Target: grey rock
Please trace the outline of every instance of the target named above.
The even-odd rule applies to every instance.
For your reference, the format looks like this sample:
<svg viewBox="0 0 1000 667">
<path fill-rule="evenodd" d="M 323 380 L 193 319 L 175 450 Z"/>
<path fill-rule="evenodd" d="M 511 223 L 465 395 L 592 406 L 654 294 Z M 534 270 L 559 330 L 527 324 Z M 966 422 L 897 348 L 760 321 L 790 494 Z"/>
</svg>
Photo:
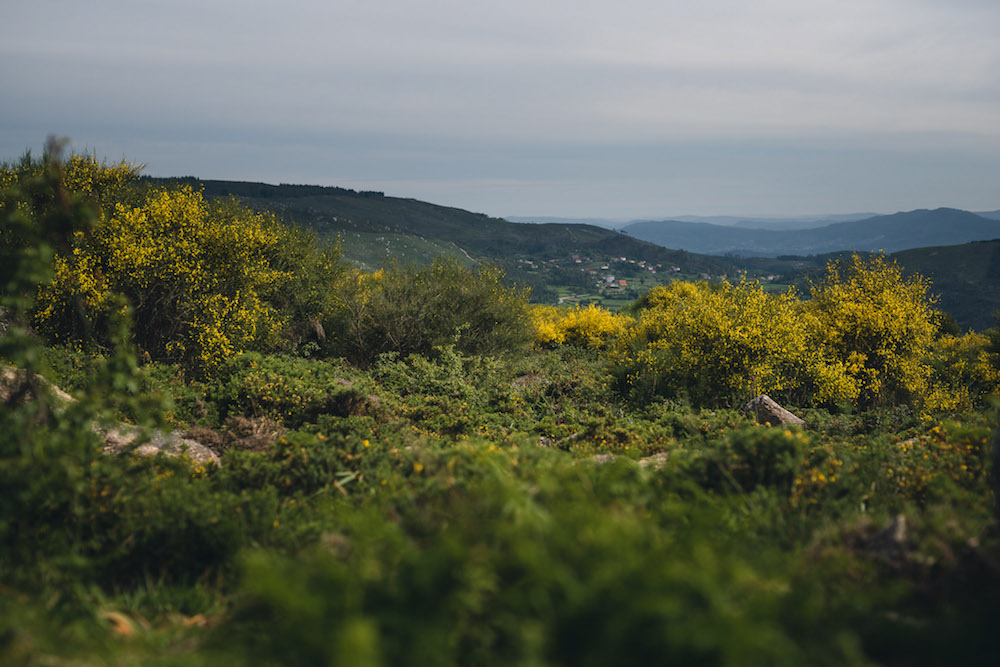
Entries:
<svg viewBox="0 0 1000 667">
<path fill-rule="evenodd" d="M 142 440 L 143 432 L 136 426 L 120 423 L 105 427 L 95 423 L 91 427 L 105 442 L 104 452 L 108 454 L 119 454 L 129 452 L 143 456 L 153 456 L 160 453 L 170 456 L 186 455 L 193 461 L 200 464 L 211 463 L 221 467 L 221 460 L 213 450 L 194 440 L 185 438 L 176 433 L 157 430 L 152 431 L 147 440 Z M 38 374 L 30 378 L 33 386 L 24 391 L 29 379 L 23 369 L 9 366 L 0 370 L 0 401 L 5 402 L 16 396 L 24 402 L 34 397 L 39 388 L 51 397 L 57 412 L 77 400 Z"/>
<path fill-rule="evenodd" d="M 664 467 L 669 459 L 669 452 L 660 452 L 650 456 L 639 459 L 638 463 L 642 467 L 651 467 L 658 470 Z"/>
<path fill-rule="evenodd" d="M 805 426 L 805 421 L 784 408 L 768 396 L 763 394 L 753 399 L 746 404 L 744 411 L 755 417 L 759 424 L 790 426 Z"/>
<path fill-rule="evenodd" d="M 21 400 L 28 400 L 29 396 L 34 394 L 35 390 L 22 392 L 29 380 L 26 372 L 22 369 L 12 366 L 8 366 L 0 370 L 0 401 L 6 402 L 16 395 L 21 394 Z M 75 402 L 74 398 L 41 376 L 36 374 L 31 379 L 35 386 L 43 389 L 53 399 L 58 407 Z"/>
<path fill-rule="evenodd" d="M 175 457 L 185 455 L 196 463 L 204 464 L 209 463 L 221 466 L 221 460 L 214 451 L 196 441 L 182 437 L 176 433 L 155 430 L 150 433 L 148 440 L 142 441 L 143 431 L 134 425 L 118 424 L 109 428 L 105 428 L 95 425 L 94 429 L 105 442 L 104 453 L 109 454 L 119 454 L 130 453 L 141 456 L 153 456 L 160 454 Z"/>
</svg>

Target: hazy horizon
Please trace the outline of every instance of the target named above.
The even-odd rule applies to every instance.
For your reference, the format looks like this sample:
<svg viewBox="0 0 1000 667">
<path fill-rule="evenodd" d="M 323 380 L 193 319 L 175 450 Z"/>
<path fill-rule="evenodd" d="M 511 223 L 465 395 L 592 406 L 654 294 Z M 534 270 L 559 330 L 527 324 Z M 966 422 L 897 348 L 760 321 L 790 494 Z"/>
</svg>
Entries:
<svg viewBox="0 0 1000 667">
<path fill-rule="evenodd" d="M 625 0 L 617 4 L 522 0 L 477 6 L 455 0 L 302 2 L 259 6 L 220 0 L 212 3 L 41 0 L 8 4 L 0 30 L 4 103 L 0 108 L 0 159 L 16 159 L 26 149 L 40 151 L 48 134 L 70 137 L 74 148 L 105 158 L 145 163 L 147 175 L 328 185 L 384 192 L 495 215 L 656 219 L 676 210 L 699 216 L 802 217 L 802 211 L 896 211 L 950 207 L 973 211 L 997 209 L 1000 170 L 1000 4 L 994 0 L 774 0 L 754 4 L 733 0 Z"/>
</svg>

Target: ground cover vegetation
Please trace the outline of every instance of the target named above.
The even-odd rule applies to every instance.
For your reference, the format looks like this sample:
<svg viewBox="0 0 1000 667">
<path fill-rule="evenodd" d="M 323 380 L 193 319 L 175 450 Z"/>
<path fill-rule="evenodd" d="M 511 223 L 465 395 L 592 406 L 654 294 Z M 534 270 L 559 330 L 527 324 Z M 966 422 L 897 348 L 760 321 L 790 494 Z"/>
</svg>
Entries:
<svg viewBox="0 0 1000 667">
<path fill-rule="evenodd" d="M 4 329 L 0 342 L 4 376 L 0 422 L 0 659 L 5 664 L 315 665 L 616 664 L 994 664 L 997 646 L 993 627 L 1000 584 L 994 397 L 1000 387 L 1000 333 L 958 335 L 937 313 L 927 283 L 884 258 L 845 258 L 802 293 L 765 291 L 758 283 L 676 283 L 652 289 L 625 311 L 535 306 L 494 267 L 469 267 L 447 260 L 362 274 L 306 232 L 189 186 L 136 180 L 137 167 L 74 156 L 61 160 L 55 150 L 0 167 L 0 276 Z M 110 421 L 181 431 L 221 455 L 220 467 L 180 457 L 105 454 L 97 425 Z M 763 391 L 804 417 L 806 428 L 759 425 L 738 408 Z M 51 382 L 72 394 L 72 402 L 54 395 Z"/>
</svg>

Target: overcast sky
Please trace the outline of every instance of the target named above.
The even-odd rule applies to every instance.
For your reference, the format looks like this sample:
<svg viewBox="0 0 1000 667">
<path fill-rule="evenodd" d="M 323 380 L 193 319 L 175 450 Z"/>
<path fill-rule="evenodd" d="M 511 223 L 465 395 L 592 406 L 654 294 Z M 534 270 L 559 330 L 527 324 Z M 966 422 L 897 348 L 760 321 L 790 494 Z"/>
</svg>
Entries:
<svg viewBox="0 0 1000 667">
<path fill-rule="evenodd" d="M 71 138 L 75 149 L 146 164 L 146 174 L 329 185 L 378 190 L 500 216 L 662 217 L 686 214 L 779 215 L 893 211 L 948 206 L 973 210 L 1000 209 L 1000 0 L 348 0 L 257 2 L 250 0 L 3 0 L 0 17 L 0 159 L 15 159 L 28 148 L 39 151 L 49 133 Z"/>
</svg>

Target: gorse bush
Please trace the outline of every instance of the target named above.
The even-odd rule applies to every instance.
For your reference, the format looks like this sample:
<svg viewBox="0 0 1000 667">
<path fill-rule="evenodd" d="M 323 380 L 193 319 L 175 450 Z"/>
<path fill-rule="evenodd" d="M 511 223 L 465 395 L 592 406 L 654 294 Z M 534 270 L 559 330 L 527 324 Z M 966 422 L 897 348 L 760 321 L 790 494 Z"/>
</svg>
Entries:
<svg viewBox="0 0 1000 667">
<path fill-rule="evenodd" d="M 761 392 L 793 405 L 834 407 L 848 405 L 864 410 L 904 404 L 927 410 L 962 410 L 976 406 L 1000 391 L 1000 377 L 988 338 L 974 334 L 958 337 L 941 332 L 926 281 L 919 278 L 904 279 L 898 266 L 880 255 L 867 260 L 854 256 L 850 261 L 831 263 L 823 280 L 812 287 L 810 299 L 800 300 L 793 292 L 767 293 L 756 283 L 678 283 L 653 289 L 637 303 L 638 322 L 621 337 L 609 356 L 621 391 L 643 402 L 655 396 L 685 398 L 699 405 L 738 404 Z M 549 340 L 559 340 L 551 320 L 544 322 Z"/>
<path fill-rule="evenodd" d="M 935 313 L 926 280 L 918 277 L 905 279 L 898 265 L 882 256 L 875 256 L 866 260 L 855 254 L 850 260 L 830 262 L 826 276 L 811 289 L 810 311 L 815 314 L 824 344 L 831 356 L 846 365 L 848 374 L 859 388 L 858 403 L 865 408 L 926 399 L 931 368 L 926 364 L 937 329 Z"/>
<path fill-rule="evenodd" d="M 683 397 L 703 406 L 739 402 L 761 393 L 796 403 L 834 403 L 855 398 L 857 390 L 841 363 L 825 358 L 813 317 L 793 293 L 767 294 L 757 283 L 719 284 L 677 282 L 667 287 L 654 288 L 645 298 L 638 322 L 623 338 L 611 356 L 620 389 L 636 399 L 647 400 L 654 396 Z"/>
<path fill-rule="evenodd" d="M 322 322 L 336 313 L 339 280 L 343 273 L 337 247 L 319 248 L 313 239 L 267 215 L 252 212 L 231 200 L 209 201 L 188 186 L 172 189 L 127 188 L 139 169 L 126 163 L 108 166 L 86 156 L 72 156 L 64 167 L 64 187 L 90 202 L 97 217 L 91 225 L 64 241 L 53 266 L 54 280 L 39 290 L 33 320 L 36 330 L 55 342 L 85 341 L 105 345 L 118 294 L 125 296 L 134 311 L 136 344 L 150 357 L 177 360 L 200 372 L 211 371 L 224 358 L 246 350 L 297 349 L 311 339 L 315 348 L 327 337 Z M 46 166 L 26 156 L 17 167 L 4 167 L 3 180 L 15 183 Z M 53 204 L 42 197 L 36 197 L 23 207 L 27 215 L 37 217 Z"/>
<path fill-rule="evenodd" d="M 933 343 L 933 350 L 929 360 L 931 368 L 930 387 L 926 402 L 927 409 L 959 412 L 980 407 L 988 397 L 1000 395 L 1000 353 L 991 351 L 990 340 L 984 335 L 971 332 L 961 336 L 942 336 Z"/>
<path fill-rule="evenodd" d="M 395 266 L 374 274 L 360 274 L 347 291 L 342 332 L 334 348 L 335 352 L 360 365 L 369 366 L 381 353 L 394 352 L 404 356 L 412 353 L 431 354 L 435 348 L 452 344 L 460 352 L 471 354 L 500 354 L 525 349 L 531 338 L 527 290 L 504 285 L 502 270 L 491 265 L 469 270 L 453 259 L 440 259 L 423 268 Z"/>
<path fill-rule="evenodd" d="M 535 330 L 535 341 L 542 346 L 564 344 L 574 345 L 595 349 L 604 349 L 613 341 L 622 336 L 634 320 L 626 315 L 616 314 L 593 304 L 583 307 L 565 308 L 541 305 L 531 306 L 531 320 Z"/>
</svg>

